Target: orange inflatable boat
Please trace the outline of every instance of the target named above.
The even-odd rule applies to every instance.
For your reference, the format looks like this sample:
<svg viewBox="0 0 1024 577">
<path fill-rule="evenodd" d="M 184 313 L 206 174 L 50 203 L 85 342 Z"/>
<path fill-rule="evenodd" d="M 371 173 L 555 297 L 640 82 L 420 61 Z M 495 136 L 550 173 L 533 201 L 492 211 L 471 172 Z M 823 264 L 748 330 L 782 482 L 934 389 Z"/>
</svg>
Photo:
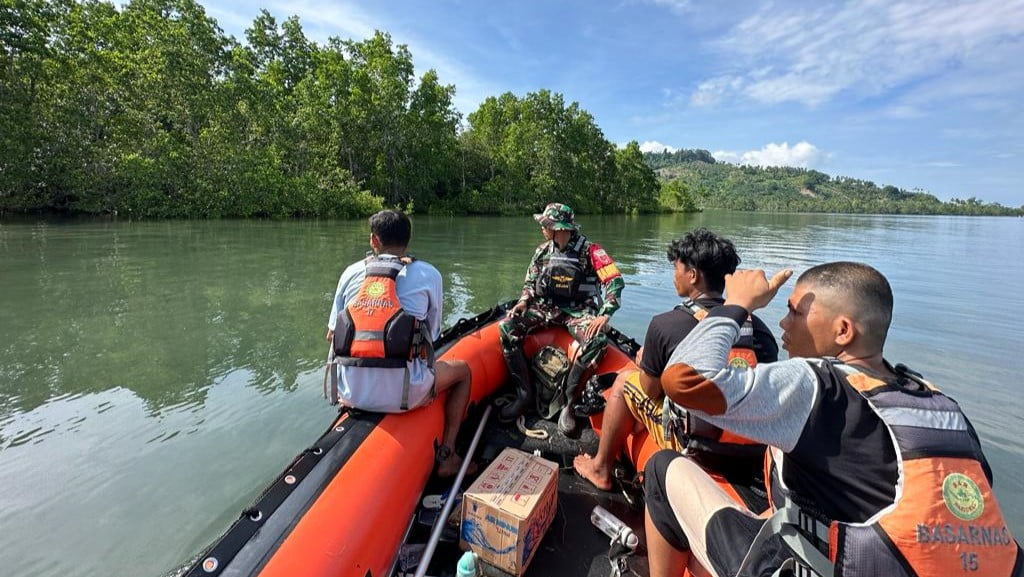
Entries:
<svg viewBox="0 0 1024 577">
<path fill-rule="evenodd" d="M 442 435 L 444 402 L 436 401 L 429 406 L 402 414 L 376 414 L 343 409 L 328 430 L 286 468 L 240 518 L 182 574 L 192 577 L 247 576 L 274 577 L 375 577 L 396 575 L 399 552 L 414 523 L 418 507 L 434 465 L 434 444 Z M 444 332 L 436 344 L 440 359 L 465 359 L 472 371 L 471 406 L 489 402 L 509 376 L 500 349 L 497 324 L 512 303 L 506 303 L 475 317 L 462 320 Z M 601 494 L 571 472 L 571 457 L 586 448 L 570 440 L 570 453 L 562 459 L 559 506 L 565 525 L 561 532 L 589 537 L 597 548 L 595 560 L 606 553 L 608 540 L 587 523 L 589 511 L 598 503 L 628 513 L 625 501 L 618 495 L 619 504 L 609 502 L 616 494 Z M 546 554 L 555 563 L 544 567 L 541 553 L 528 570 L 527 575 L 608 575 L 607 567 L 595 569 L 600 563 L 567 564 L 572 555 L 587 556 L 587 545 L 562 541 L 548 546 Z M 596 371 L 611 378 L 619 372 L 636 370 L 633 360 L 639 345 L 613 329 L 609 332 L 610 344 Z M 569 352 L 575 341 L 564 328 L 552 328 L 530 334 L 524 346 L 528 359 L 550 344 Z M 639 471 L 656 449 L 645 433 L 628 440 L 628 458 Z M 628 524 L 642 534 L 642 509 L 634 506 Z M 600 429 L 600 414 L 590 418 L 595 429 Z"/>
</svg>

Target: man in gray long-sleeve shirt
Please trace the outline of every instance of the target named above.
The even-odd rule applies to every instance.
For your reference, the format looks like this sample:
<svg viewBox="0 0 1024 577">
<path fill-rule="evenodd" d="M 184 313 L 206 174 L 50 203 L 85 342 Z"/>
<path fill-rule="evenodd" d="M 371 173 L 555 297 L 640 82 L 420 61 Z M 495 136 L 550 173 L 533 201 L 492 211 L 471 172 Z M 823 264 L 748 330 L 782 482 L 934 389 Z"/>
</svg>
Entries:
<svg viewBox="0 0 1024 577">
<path fill-rule="evenodd" d="M 792 273 L 786 270 L 768 280 L 762 271 L 740 271 L 726 278 L 726 303 L 709 314 L 676 349 L 661 379 L 668 398 L 717 426 L 774 447 L 770 479 L 771 518 L 760 517 L 736 504 L 695 462 L 666 451 L 653 456 L 646 467 L 647 531 L 651 577 L 680 575 L 691 555 L 715 577 L 773 575 L 780 569 L 799 575 L 893 576 L 958 575 L 1024 576 L 1024 556 L 1010 533 L 991 488 L 992 475 L 974 429 L 955 403 L 903 365 L 891 366 L 881 353 L 891 318 L 893 298 L 887 279 L 874 269 L 860 263 L 841 262 L 815 266 L 800 277 L 788 302 L 789 314 L 781 321 L 783 345 L 792 359 L 748 368 L 729 366 L 726 358 L 743 320 L 751 312 L 768 304 Z"/>
</svg>

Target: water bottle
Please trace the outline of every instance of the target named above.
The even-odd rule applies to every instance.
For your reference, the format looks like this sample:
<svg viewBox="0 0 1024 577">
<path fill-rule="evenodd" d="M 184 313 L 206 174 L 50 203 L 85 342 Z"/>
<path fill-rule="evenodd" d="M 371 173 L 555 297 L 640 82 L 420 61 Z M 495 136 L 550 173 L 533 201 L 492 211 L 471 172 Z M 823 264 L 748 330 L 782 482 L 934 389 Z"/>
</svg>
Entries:
<svg viewBox="0 0 1024 577">
<path fill-rule="evenodd" d="M 591 514 L 591 522 L 614 542 L 618 542 L 631 550 L 635 550 L 639 542 L 637 537 L 631 528 L 614 515 L 598 504 L 593 510 Z"/>
<path fill-rule="evenodd" d="M 479 574 L 478 570 L 477 555 L 471 551 L 466 551 L 460 559 L 457 565 L 456 572 L 456 577 L 477 577 Z"/>
</svg>

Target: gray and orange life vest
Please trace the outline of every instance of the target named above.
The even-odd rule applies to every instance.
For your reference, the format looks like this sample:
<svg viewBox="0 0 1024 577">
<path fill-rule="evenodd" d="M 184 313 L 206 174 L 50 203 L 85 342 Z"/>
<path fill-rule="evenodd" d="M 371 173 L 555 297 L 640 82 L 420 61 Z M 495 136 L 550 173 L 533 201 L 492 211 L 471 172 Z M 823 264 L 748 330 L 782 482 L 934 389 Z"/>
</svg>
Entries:
<svg viewBox="0 0 1024 577">
<path fill-rule="evenodd" d="M 1024 573 L 1024 562 L 980 462 L 981 449 L 957 403 L 900 364 L 895 369 L 902 379 L 912 380 L 917 390 L 883 381 L 837 361 L 827 360 L 844 383 L 861 394 L 886 428 L 896 447 L 898 475 L 895 501 L 862 523 L 832 522 L 815 513 L 810 505 L 801 506 L 782 481 L 786 458 L 778 449 L 771 449 L 766 457 L 766 481 L 773 513 L 750 549 L 753 556 L 768 537 L 779 535 L 795 556 L 787 561 L 789 571 L 802 576 L 868 577 L 873 576 L 900 577 L 960 576 L 1021 577 Z"/>
<path fill-rule="evenodd" d="M 398 297 L 396 286 L 397 277 L 404 267 L 413 262 L 413 257 L 388 257 L 368 256 L 365 262 L 365 276 L 355 297 L 338 313 L 333 342 L 332 358 L 329 364 L 356 367 L 369 367 L 395 370 L 395 377 L 404 379 L 401 409 L 407 410 L 410 385 L 408 363 L 413 357 L 422 356 L 431 367 L 434 361 L 434 352 L 427 324 L 405 311 Z M 336 403 L 337 382 L 335 377 L 331 379 L 334 392 L 330 397 L 332 404 Z"/>
<path fill-rule="evenodd" d="M 666 395 L 662 415 L 666 439 L 671 435 L 676 438 L 684 453 L 693 455 L 710 454 L 726 457 L 748 457 L 761 458 L 765 449 L 765 445 L 717 427 L 672 402 Z M 752 318 L 748 315 L 747 319 L 740 328 L 740 333 L 729 354 L 728 361 L 730 365 L 745 368 L 757 366 L 757 359 L 754 348 L 754 334 Z M 699 322 L 708 316 L 709 310 L 692 299 L 688 298 L 674 308 L 690 314 Z"/>
</svg>

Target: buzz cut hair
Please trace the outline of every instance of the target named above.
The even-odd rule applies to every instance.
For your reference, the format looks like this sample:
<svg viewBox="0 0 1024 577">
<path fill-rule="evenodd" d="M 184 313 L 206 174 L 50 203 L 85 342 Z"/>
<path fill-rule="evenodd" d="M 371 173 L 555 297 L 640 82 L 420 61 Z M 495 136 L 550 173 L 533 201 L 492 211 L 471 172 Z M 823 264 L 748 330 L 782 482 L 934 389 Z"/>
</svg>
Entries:
<svg viewBox="0 0 1024 577">
<path fill-rule="evenodd" d="M 887 278 L 874 268 L 863 263 L 840 261 L 815 266 L 801 274 L 796 283 L 821 289 L 829 293 L 828 304 L 834 311 L 848 314 L 860 325 L 867 338 L 877 343 L 880 349 L 884 344 L 892 318 L 893 302 L 893 293 Z"/>
</svg>

